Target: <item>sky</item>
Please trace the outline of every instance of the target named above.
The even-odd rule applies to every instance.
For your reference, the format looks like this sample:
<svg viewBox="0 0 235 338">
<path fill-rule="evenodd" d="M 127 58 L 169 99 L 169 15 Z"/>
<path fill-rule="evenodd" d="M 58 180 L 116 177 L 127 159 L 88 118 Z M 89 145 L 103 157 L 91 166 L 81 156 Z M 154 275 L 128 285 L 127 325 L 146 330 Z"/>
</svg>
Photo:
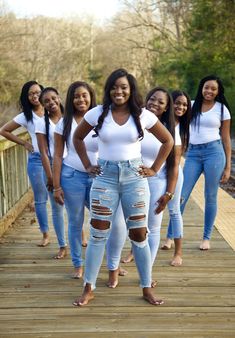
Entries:
<svg viewBox="0 0 235 338">
<path fill-rule="evenodd" d="M 118 9 L 119 4 L 119 0 L 5 0 L 5 2 L 10 11 L 14 12 L 17 17 L 30 17 L 40 15 L 48 16 L 53 17 L 66 17 L 78 15 L 78 16 L 87 15 L 94 17 L 96 20 L 101 21 L 108 19 L 116 13 Z"/>
</svg>

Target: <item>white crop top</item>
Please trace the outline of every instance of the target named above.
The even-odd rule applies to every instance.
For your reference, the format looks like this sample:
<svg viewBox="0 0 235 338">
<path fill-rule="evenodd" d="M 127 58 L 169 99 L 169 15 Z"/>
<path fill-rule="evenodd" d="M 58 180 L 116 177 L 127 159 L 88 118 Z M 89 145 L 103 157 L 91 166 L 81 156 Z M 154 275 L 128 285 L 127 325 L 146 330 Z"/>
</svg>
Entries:
<svg viewBox="0 0 235 338">
<path fill-rule="evenodd" d="M 220 139 L 221 113 L 221 104 L 222 103 L 216 102 L 212 108 L 208 111 L 200 114 L 200 124 L 198 129 L 198 124 L 195 125 L 193 120 L 191 123 L 190 126 L 190 134 L 189 143 L 194 144 L 202 144 L 214 141 Z M 224 108 L 223 120 L 227 120 L 232 118 L 231 117 L 229 111 L 226 106 L 222 107 Z"/>
<path fill-rule="evenodd" d="M 82 172 L 86 172 L 86 171 L 75 149 L 73 142 L 73 135 L 75 130 L 78 125 L 75 119 L 73 119 L 72 124 L 71 131 L 69 136 L 67 150 L 67 154 L 63 160 L 64 164 Z M 98 146 L 97 137 L 93 137 L 91 136 L 95 134 L 93 130 L 86 136 L 84 140 L 88 156 L 90 161 L 92 165 L 96 165 L 97 163 L 98 151 Z M 55 128 L 55 133 L 62 135 L 63 135 L 63 131 L 64 127 L 63 123 L 63 119 L 60 119 Z"/>
<path fill-rule="evenodd" d="M 115 122 L 113 118 L 111 110 L 109 110 L 108 114 L 105 118 L 102 127 L 99 131 L 98 141 L 99 157 L 100 158 L 105 160 L 118 161 L 128 160 L 141 157 L 141 144 L 136 126 L 133 118 L 131 115 L 127 121 L 124 125 L 120 125 Z M 156 122 L 157 123 L 158 119 L 153 113 L 143 108 L 140 118 L 140 122 L 143 130 L 152 128 Z M 102 112 L 102 105 L 99 105 L 86 113 L 84 117 L 87 122 L 92 126 L 96 126 L 98 122 L 98 119 Z"/>
<path fill-rule="evenodd" d="M 39 152 L 38 143 L 37 145 L 37 140 L 35 132 L 35 126 L 37 122 L 38 121 L 42 119 L 43 121 L 44 119 L 44 117 L 40 117 L 36 114 L 33 112 L 32 111 L 33 117 L 32 121 L 27 121 L 25 116 L 23 112 L 13 118 L 13 121 L 27 129 L 28 132 L 31 138 L 31 140 L 34 150 L 34 152 Z"/>
</svg>

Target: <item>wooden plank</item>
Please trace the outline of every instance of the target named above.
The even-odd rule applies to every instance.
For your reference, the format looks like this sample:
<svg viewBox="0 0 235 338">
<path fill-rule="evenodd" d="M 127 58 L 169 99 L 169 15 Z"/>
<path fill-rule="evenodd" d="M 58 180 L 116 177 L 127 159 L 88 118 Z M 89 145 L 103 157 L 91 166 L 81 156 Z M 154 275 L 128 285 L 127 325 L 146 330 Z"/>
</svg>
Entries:
<svg viewBox="0 0 235 338">
<path fill-rule="evenodd" d="M 71 338 L 75 337 L 104 338 L 122 337 L 127 338 L 186 337 L 211 337 L 215 338 L 234 337 L 235 329 L 235 267 L 234 252 L 217 231 L 213 234 L 212 249 L 207 252 L 198 251 L 198 245 L 202 231 L 202 223 L 197 225 L 202 216 L 202 212 L 192 199 L 189 204 L 191 215 L 195 213 L 194 220 L 186 212 L 183 265 L 179 268 L 175 268 L 168 265 L 174 250 L 166 251 L 159 250 L 157 262 L 154 266 L 153 276 L 159 282 L 155 293 L 166 302 L 162 307 L 152 307 L 141 298 L 141 290 L 138 286 L 138 276 L 134 262 L 122 266 L 128 270 L 128 276 L 120 277 L 119 286 L 115 289 L 106 288 L 107 270 L 104 260 L 98 280 L 94 299 L 88 306 L 80 308 L 71 306 L 73 301 L 81 292 L 83 281 L 72 279 L 70 275 L 73 270 L 69 256 L 62 261 L 51 259 L 57 248 L 55 236 L 51 226 L 51 244 L 45 248 L 40 248 L 35 245 L 41 237 L 37 223 L 30 224 L 35 215 L 27 209 L 16 222 L 16 227 L 9 230 L 2 239 L 0 246 L 0 337 L 28 338 L 42 337 Z M 128 252 L 131 243 L 127 240 L 122 255 Z M 166 232 L 166 226 L 162 226 L 162 239 Z M 163 224 L 167 224 L 167 213 L 165 213 Z"/>
</svg>

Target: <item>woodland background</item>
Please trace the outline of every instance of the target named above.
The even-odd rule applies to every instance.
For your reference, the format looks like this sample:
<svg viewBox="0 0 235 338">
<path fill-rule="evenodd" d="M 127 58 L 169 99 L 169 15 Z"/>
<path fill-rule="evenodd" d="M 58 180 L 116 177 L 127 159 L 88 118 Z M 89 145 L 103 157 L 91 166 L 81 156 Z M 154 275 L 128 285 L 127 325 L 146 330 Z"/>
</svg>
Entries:
<svg viewBox="0 0 235 338">
<path fill-rule="evenodd" d="M 63 19 L 59 19 L 40 16 L 32 18 L 18 18 L 12 13 L 8 11 L 5 2 L 0 0 L 0 124 L 6 122 L 19 111 L 17 104 L 21 88 L 24 82 L 34 79 L 45 86 L 53 86 L 58 89 L 63 100 L 67 89 L 71 82 L 78 80 L 84 80 L 92 84 L 97 93 L 99 104 L 102 99 L 103 86 L 106 78 L 115 68 L 123 67 L 136 76 L 143 96 L 152 86 L 161 85 L 171 90 L 180 88 L 187 91 L 193 100 L 200 78 L 210 74 L 215 74 L 222 78 L 225 88 L 225 93 L 234 116 L 235 110 L 235 0 L 159 0 L 155 1 L 145 0 L 120 0 L 122 8 L 116 15 L 103 25 L 97 24 L 92 17 L 74 17 Z"/>
</svg>

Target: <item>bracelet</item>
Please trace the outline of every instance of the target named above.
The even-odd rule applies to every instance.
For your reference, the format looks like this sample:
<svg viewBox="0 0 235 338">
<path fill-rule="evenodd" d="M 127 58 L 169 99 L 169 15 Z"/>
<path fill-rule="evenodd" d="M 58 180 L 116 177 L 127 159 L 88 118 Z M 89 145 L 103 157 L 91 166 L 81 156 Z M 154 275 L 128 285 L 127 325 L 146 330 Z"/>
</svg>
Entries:
<svg viewBox="0 0 235 338">
<path fill-rule="evenodd" d="M 174 197 L 174 194 L 170 192 L 166 191 L 165 194 L 166 195 L 168 196 L 171 201 Z"/>
<path fill-rule="evenodd" d="M 60 187 L 53 189 L 53 192 L 56 192 L 62 190 L 62 188 Z"/>
</svg>

